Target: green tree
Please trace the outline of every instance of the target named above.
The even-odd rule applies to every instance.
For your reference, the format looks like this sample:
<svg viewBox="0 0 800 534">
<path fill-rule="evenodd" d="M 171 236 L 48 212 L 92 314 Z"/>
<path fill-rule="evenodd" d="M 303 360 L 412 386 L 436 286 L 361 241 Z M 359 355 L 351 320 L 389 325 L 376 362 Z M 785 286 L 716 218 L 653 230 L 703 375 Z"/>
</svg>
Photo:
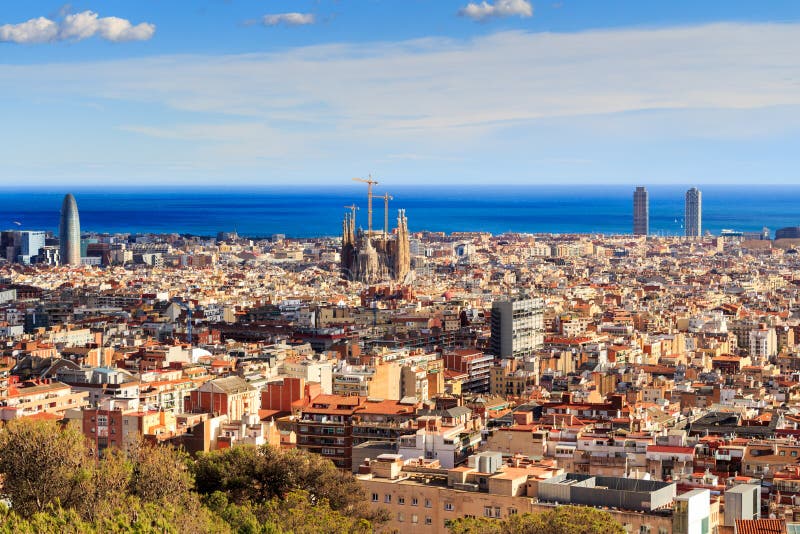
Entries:
<svg viewBox="0 0 800 534">
<path fill-rule="evenodd" d="M 484 518 L 460 518 L 455 520 L 451 520 L 447 525 L 449 530 L 452 534 L 504 534 L 508 530 L 504 530 L 505 522 L 503 521 Z"/>
<path fill-rule="evenodd" d="M 305 492 L 311 505 L 324 501 L 329 508 L 346 515 L 363 519 L 377 526 L 389 520 L 387 512 L 373 509 L 365 502 L 363 489 L 351 474 L 337 470 L 332 462 L 318 455 L 297 449 L 285 451 L 269 446 L 256 447 L 242 446 L 231 449 L 227 449 L 201 454 L 193 466 L 197 490 L 203 495 L 208 496 L 221 491 L 230 502 L 240 505 L 247 503 L 258 505 L 277 499 L 283 499 L 291 492 L 299 490 Z"/>
<path fill-rule="evenodd" d="M 450 522 L 448 526 L 451 534 L 625 534 L 624 528 L 607 512 L 584 506 L 568 506 L 559 506 L 547 511 L 531 514 L 513 515 L 505 520 L 494 520 L 483 518 L 461 518 Z"/>
<path fill-rule="evenodd" d="M 229 449 L 201 453 L 193 466 L 196 488 L 202 495 L 209 495 L 218 491 L 224 493 L 229 500 L 235 503 L 240 504 L 250 500 L 257 500 L 266 501 L 275 495 L 278 473 L 272 474 L 268 470 L 278 471 L 277 467 L 268 467 L 264 452 L 256 447 L 243 446 Z"/>
<path fill-rule="evenodd" d="M 325 500 L 313 502 L 308 492 L 302 491 L 292 491 L 282 499 L 273 499 L 266 505 L 266 519 L 274 523 L 281 531 L 296 534 L 370 534 L 374 531 L 371 522 L 364 518 L 348 516 L 330 508 Z"/>
<path fill-rule="evenodd" d="M 159 502 L 165 499 L 175 502 L 181 502 L 189 496 L 194 484 L 192 475 L 187 465 L 188 455 L 172 447 L 155 445 L 141 439 L 127 452 L 132 464 L 132 470 L 129 487 L 130 493 L 137 496 L 147 502 Z"/>
<path fill-rule="evenodd" d="M 158 505 L 151 503 L 143 503 L 134 499 L 114 510 L 106 517 L 89 521 L 82 518 L 75 510 L 53 507 L 24 518 L 9 509 L 0 514 L 0 534 L 119 534 L 135 532 L 141 534 L 191 534 L 212 532 L 222 534 L 233 532 L 226 523 L 206 509 L 188 509 L 168 503 Z"/>
<path fill-rule="evenodd" d="M 326 500 L 332 509 L 348 512 L 356 508 L 363 500 L 363 491 L 357 482 L 350 474 L 341 472 L 328 459 L 298 449 L 283 451 L 270 446 L 254 447 L 242 446 L 203 454 L 198 457 L 194 470 L 197 490 L 206 496 L 220 490 L 232 501 L 240 504 L 246 501 L 267 501 L 275 497 L 282 497 L 294 490 L 303 490 L 307 492 L 312 503 L 318 500 Z"/>
<path fill-rule="evenodd" d="M 92 454 L 82 434 L 71 427 L 62 428 L 54 423 L 19 420 L 0 430 L 0 474 L 3 478 L 3 491 L 12 508 L 0 505 L 0 534 L 21 533 L 176 533 L 234 532 L 245 534 L 368 533 L 388 518 L 384 513 L 370 513 L 358 482 L 347 473 L 340 472 L 327 459 L 301 451 L 283 451 L 269 447 L 241 447 L 202 455 L 195 463 L 182 451 L 141 442 L 127 451 L 107 449 L 100 459 Z"/>
<path fill-rule="evenodd" d="M 58 502 L 65 507 L 76 507 L 84 501 L 85 482 L 91 477 L 92 460 L 83 436 L 77 429 L 70 427 L 60 429 L 54 422 L 21 419 L 10 422 L 0 434 L 0 474 L 3 480 L 3 493 L 13 504 L 14 511 L 24 517 L 43 511 Z"/>
<path fill-rule="evenodd" d="M 87 475 L 83 479 L 80 493 L 82 497 L 80 502 L 75 503 L 75 510 L 80 513 L 81 517 L 91 521 L 98 520 L 112 514 L 118 509 L 125 506 L 133 467 L 125 453 L 115 449 L 108 449 L 104 454 L 102 459 L 87 463 L 86 471 Z"/>
</svg>

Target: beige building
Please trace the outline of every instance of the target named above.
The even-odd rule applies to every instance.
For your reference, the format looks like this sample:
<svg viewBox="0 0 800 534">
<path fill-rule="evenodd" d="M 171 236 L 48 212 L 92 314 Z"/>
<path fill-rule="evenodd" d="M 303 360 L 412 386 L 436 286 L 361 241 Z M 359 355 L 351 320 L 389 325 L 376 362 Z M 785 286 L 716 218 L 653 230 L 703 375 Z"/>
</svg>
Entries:
<svg viewBox="0 0 800 534">
<path fill-rule="evenodd" d="M 518 412 L 513 414 L 514 418 L 514 425 L 507 427 L 500 427 L 492 429 L 487 436 L 486 443 L 482 448 L 488 451 L 495 451 L 510 455 L 520 455 L 532 458 L 540 458 L 545 456 L 547 452 L 547 441 L 548 431 L 539 429 L 536 425 L 531 424 L 532 412 Z"/>
<path fill-rule="evenodd" d="M 494 474 L 482 472 L 475 467 L 464 466 L 449 470 L 441 468 L 437 462 L 412 461 L 405 465 L 399 455 L 382 455 L 362 466 L 357 477 L 365 491 L 368 503 L 373 507 L 387 509 L 391 518 L 387 525 L 387 530 L 446 534 L 448 522 L 461 517 L 483 517 L 507 519 L 510 515 L 541 512 L 552 509 L 555 504 L 538 501 L 538 483 L 561 474 L 561 470 L 551 465 L 541 464 L 523 464 L 516 458 L 517 466 L 504 466 Z M 667 534 L 672 532 L 673 518 L 668 512 L 660 515 L 618 510 L 607 510 L 631 533 L 649 532 L 653 534 Z"/>
<path fill-rule="evenodd" d="M 10 420 L 44 413 L 63 417 L 67 410 L 83 408 L 88 405 L 88 393 L 84 391 L 74 392 L 68 385 L 58 382 L 47 380 L 27 382 L 23 384 L 11 384 L 6 391 L 4 396 L 0 397 L 0 420 Z"/>
</svg>

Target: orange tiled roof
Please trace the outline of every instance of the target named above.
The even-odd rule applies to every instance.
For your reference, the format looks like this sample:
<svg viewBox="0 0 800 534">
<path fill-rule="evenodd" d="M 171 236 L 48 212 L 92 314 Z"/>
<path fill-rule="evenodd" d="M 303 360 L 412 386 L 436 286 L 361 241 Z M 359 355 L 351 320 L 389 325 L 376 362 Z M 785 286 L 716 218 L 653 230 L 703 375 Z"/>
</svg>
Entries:
<svg viewBox="0 0 800 534">
<path fill-rule="evenodd" d="M 740 534 L 784 534 L 787 532 L 785 519 L 766 519 L 744 520 L 736 519 L 736 531 Z"/>
</svg>

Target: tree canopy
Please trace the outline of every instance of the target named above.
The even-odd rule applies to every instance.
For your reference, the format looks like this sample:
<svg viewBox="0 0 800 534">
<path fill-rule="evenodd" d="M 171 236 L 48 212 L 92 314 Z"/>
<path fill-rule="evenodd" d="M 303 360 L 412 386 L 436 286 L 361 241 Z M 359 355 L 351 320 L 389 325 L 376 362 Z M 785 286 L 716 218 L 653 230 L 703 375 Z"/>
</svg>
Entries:
<svg viewBox="0 0 800 534">
<path fill-rule="evenodd" d="M 624 534 L 626 530 L 607 512 L 590 507 L 568 506 L 559 506 L 547 511 L 533 514 L 512 515 L 508 519 L 504 520 L 481 518 L 461 518 L 450 522 L 449 527 L 451 534 Z"/>
<path fill-rule="evenodd" d="M 140 442 L 126 451 L 108 449 L 98 459 L 80 432 L 71 426 L 61 427 L 55 423 L 22 419 L 11 422 L 0 433 L 0 476 L 3 480 L 2 495 L 11 508 L 0 505 L 0 533 L 165 533 L 224 532 L 277 534 L 346 533 L 369 533 L 386 516 L 369 510 L 364 503 L 361 488 L 352 477 L 337 470 L 329 460 L 301 451 L 283 451 L 269 447 L 239 447 L 200 455 L 196 460 L 173 448 Z"/>
</svg>

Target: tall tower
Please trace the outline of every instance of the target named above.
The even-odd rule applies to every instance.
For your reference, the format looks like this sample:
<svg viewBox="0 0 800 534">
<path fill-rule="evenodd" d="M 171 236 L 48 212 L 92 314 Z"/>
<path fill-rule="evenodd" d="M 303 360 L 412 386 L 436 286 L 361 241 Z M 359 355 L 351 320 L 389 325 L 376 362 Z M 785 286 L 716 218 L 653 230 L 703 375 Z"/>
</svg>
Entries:
<svg viewBox="0 0 800 534">
<path fill-rule="evenodd" d="M 640 186 L 635 189 L 633 196 L 633 235 L 648 235 L 649 231 L 649 202 L 648 193 L 645 187 Z"/>
<path fill-rule="evenodd" d="M 81 265 L 80 235 L 80 224 L 78 210 L 76 200 L 72 194 L 67 194 L 64 198 L 61 209 L 59 231 L 60 253 L 60 260 L 62 265 Z"/>
<path fill-rule="evenodd" d="M 491 312 L 491 325 L 490 352 L 501 358 L 514 358 L 520 356 L 529 356 L 542 347 L 544 329 L 543 325 L 544 303 L 543 299 L 537 297 L 519 296 L 493 302 Z"/>
<path fill-rule="evenodd" d="M 698 237 L 702 235 L 702 193 L 697 188 L 693 187 L 686 192 L 685 199 L 685 235 L 688 237 Z"/>
</svg>

